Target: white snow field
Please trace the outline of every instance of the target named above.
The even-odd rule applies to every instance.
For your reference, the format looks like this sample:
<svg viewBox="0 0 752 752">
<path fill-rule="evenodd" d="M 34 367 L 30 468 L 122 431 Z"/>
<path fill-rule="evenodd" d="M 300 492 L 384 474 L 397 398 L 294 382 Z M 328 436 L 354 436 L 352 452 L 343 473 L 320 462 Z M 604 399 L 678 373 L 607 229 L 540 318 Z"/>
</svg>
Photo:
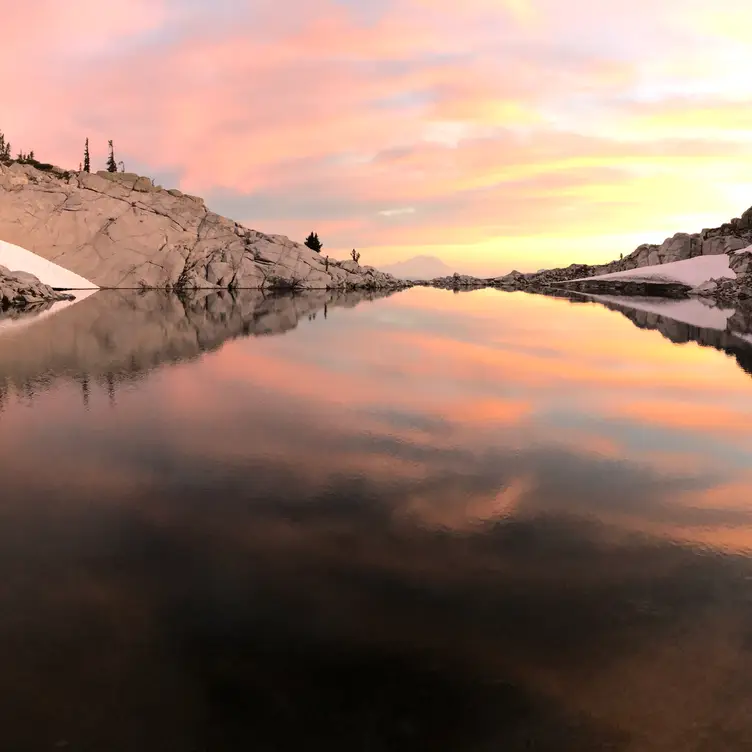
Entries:
<svg viewBox="0 0 752 752">
<path fill-rule="evenodd" d="M 4 266 L 11 271 L 23 271 L 34 275 L 43 283 L 56 289 L 65 290 L 95 290 L 99 287 L 86 279 L 66 269 L 19 246 L 0 240 L 0 265 Z"/>
<path fill-rule="evenodd" d="M 575 281 L 596 280 L 620 280 L 659 284 L 678 283 L 695 287 L 700 285 L 712 279 L 736 279 L 736 273 L 730 268 L 728 255 L 724 254 L 700 256 L 680 261 L 617 272 L 585 278 Z"/>
</svg>

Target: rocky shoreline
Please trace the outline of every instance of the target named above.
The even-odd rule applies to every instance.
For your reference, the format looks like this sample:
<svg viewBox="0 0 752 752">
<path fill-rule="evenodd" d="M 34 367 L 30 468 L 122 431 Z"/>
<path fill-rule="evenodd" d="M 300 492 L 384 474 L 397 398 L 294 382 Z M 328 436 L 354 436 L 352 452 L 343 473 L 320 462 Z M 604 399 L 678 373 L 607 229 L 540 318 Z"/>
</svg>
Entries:
<svg viewBox="0 0 752 752">
<path fill-rule="evenodd" d="M 38 278 L 31 274 L 20 271 L 12 271 L 0 265 L 0 311 L 12 308 L 20 308 L 48 303 L 75 299 L 73 295 L 57 291 L 41 282 Z"/>
<path fill-rule="evenodd" d="M 574 264 L 564 267 L 529 273 L 514 271 L 501 277 L 481 278 L 461 274 L 414 283 L 418 285 L 453 290 L 469 290 L 489 287 L 509 291 L 544 292 L 556 288 L 585 293 L 619 295 L 623 296 L 686 297 L 696 296 L 715 300 L 718 304 L 737 304 L 752 298 L 752 253 L 738 253 L 752 246 L 752 207 L 740 216 L 716 228 L 704 229 L 699 234 L 678 233 L 659 244 L 644 244 L 624 258 L 600 265 Z M 698 286 L 668 282 L 649 282 L 626 279 L 590 279 L 599 276 L 673 263 L 703 256 L 723 255 L 729 256 L 729 267 L 736 274 L 736 279 L 711 279 Z"/>
<path fill-rule="evenodd" d="M 283 236 L 263 234 L 208 210 L 201 198 L 155 185 L 151 179 L 131 173 L 72 172 L 53 167 L 42 170 L 28 163 L 0 164 L 0 240 L 17 245 L 104 289 L 156 289 L 176 291 L 257 289 L 275 293 L 314 290 L 400 290 L 415 286 L 428 286 L 459 291 L 489 287 L 507 291 L 543 292 L 556 288 L 582 293 L 679 298 L 696 295 L 729 305 L 752 298 L 752 253 L 740 252 L 752 247 L 752 208 L 723 225 L 692 234 L 678 233 L 659 244 L 644 244 L 624 258 L 600 265 L 577 264 L 529 273 L 514 271 L 500 277 L 480 278 L 460 274 L 419 282 L 403 280 L 353 260 L 341 261 L 327 257 Z M 697 286 L 658 277 L 647 281 L 640 275 L 606 279 L 600 277 L 724 254 L 728 257 L 725 278 L 706 278 Z M 0 304 L 6 307 L 66 298 L 34 278 L 3 270 Z"/>
</svg>

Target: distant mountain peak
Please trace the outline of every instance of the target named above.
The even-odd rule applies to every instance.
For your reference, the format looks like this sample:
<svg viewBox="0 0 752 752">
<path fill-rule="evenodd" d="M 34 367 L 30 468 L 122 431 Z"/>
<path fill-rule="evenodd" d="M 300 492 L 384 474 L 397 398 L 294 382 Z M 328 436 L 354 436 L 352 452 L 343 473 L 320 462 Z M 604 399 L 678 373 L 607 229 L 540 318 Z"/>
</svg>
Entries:
<svg viewBox="0 0 752 752">
<path fill-rule="evenodd" d="M 438 257 L 422 254 L 410 258 L 393 264 L 379 266 L 381 270 L 401 279 L 417 279 L 421 280 L 430 279 L 451 275 L 455 270 Z"/>
</svg>

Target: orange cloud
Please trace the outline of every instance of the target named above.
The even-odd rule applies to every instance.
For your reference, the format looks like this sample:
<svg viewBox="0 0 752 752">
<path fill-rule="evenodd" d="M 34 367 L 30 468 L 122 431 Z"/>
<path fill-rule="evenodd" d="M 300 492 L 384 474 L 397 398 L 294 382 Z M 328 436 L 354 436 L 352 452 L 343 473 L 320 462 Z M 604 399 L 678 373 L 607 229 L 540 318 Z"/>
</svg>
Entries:
<svg viewBox="0 0 752 752">
<path fill-rule="evenodd" d="M 725 436 L 734 435 L 742 440 L 746 438 L 752 447 L 752 438 L 749 426 L 752 418 L 752 409 L 746 412 L 742 409 L 721 406 L 714 404 L 707 406 L 693 402 L 668 401 L 664 398 L 660 400 L 629 400 L 613 408 L 615 413 L 628 419 L 675 430 L 686 430 L 704 434 L 712 433 Z"/>
</svg>

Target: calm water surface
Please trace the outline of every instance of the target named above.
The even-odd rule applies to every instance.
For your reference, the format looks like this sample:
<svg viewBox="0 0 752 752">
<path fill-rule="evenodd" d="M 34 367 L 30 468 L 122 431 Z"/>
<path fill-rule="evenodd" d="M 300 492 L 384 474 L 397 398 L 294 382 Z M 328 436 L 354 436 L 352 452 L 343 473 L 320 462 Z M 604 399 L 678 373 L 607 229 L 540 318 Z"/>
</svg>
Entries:
<svg viewBox="0 0 752 752">
<path fill-rule="evenodd" d="M 91 752 L 257 750 L 719 751 L 752 750 L 752 338 L 680 324 L 650 313 L 544 297 L 483 291 L 464 294 L 418 289 L 377 300 L 317 295 L 288 299 L 207 295 L 185 302 L 158 294 L 100 293 L 47 316 L 0 320 L 0 749 L 17 752 L 62 749 Z"/>
</svg>

